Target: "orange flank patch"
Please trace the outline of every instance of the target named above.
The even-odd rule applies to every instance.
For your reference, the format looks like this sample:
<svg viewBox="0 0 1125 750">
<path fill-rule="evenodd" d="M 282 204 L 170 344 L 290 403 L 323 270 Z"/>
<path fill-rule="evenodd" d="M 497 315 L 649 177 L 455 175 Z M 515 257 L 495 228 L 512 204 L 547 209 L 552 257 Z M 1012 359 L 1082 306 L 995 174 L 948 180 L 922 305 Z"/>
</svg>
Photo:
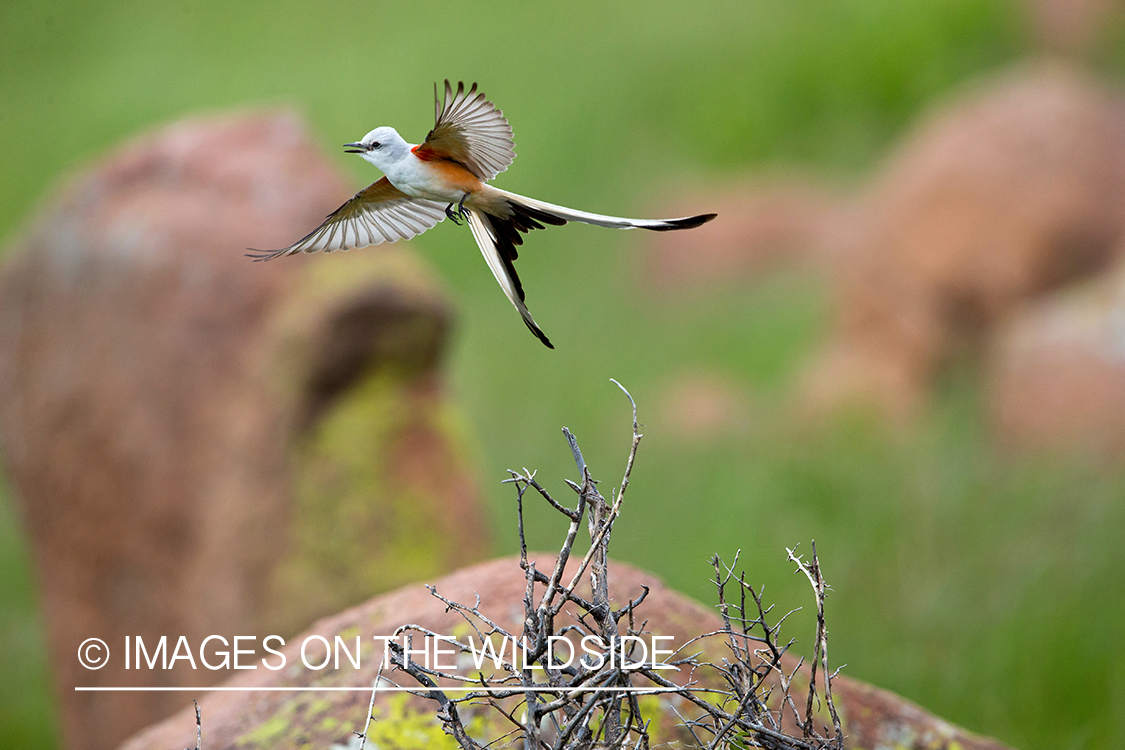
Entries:
<svg viewBox="0 0 1125 750">
<path fill-rule="evenodd" d="M 447 154 L 440 154 L 426 144 L 420 144 L 413 147 L 411 150 L 421 161 L 432 161 L 449 158 Z"/>
<path fill-rule="evenodd" d="M 442 160 L 434 160 L 429 163 L 429 169 L 439 174 L 441 181 L 451 188 L 468 193 L 475 193 L 483 187 L 480 180 L 462 165 L 454 161 Z"/>
</svg>

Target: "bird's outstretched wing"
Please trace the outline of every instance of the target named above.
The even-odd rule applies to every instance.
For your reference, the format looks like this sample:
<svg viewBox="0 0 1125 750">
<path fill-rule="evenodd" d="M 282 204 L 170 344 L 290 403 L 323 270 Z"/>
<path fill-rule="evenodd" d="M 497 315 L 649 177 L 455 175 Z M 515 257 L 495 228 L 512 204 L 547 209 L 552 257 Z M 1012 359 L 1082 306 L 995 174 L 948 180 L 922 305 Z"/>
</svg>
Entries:
<svg viewBox="0 0 1125 750">
<path fill-rule="evenodd" d="M 359 192 L 327 217 L 322 224 L 293 245 L 274 251 L 254 251 L 246 254 L 255 260 L 267 260 L 284 255 L 352 249 L 410 238 L 427 231 L 445 218 L 444 205 L 438 202 L 410 197 L 394 186 L 384 177 Z"/>
<path fill-rule="evenodd" d="M 423 160 L 448 159 L 462 164 L 480 180 L 489 181 L 509 166 L 515 157 L 512 129 L 500 110 L 481 93 L 477 92 L 476 82 L 466 94 L 463 82 L 459 82 L 455 95 L 447 79 L 444 84 L 444 104 L 439 98 L 435 84 L 435 125 L 423 143 L 415 149 L 415 154 Z"/>
</svg>

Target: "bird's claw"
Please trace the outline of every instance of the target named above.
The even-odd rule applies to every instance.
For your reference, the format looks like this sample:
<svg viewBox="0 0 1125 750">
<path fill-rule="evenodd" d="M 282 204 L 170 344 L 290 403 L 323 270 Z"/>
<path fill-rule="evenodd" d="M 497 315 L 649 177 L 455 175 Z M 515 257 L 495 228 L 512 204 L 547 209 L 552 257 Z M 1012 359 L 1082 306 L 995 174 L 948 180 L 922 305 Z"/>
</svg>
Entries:
<svg viewBox="0 0 1125 750">
<path fill-rule="evenodd" d="M 456 213 L 453 209 L 455 203 L 449 203 L 445 208 L 445 215 L 455 224 L 460 226 L 463 220 L 467 221 L 469 217 L 468 210 L 464 207 L 465 200 L 469 197 L 469 193 L 465 193 L 461 199 L 456 205 L 457 206 Z"/>
<path fill-rule="evenodd" d="M 450 206 L 445 206 L 445 216 L 448 216 L 450 221 L 458 226 L 461 226 L 461 219 L 458 218 L 456 214 L 453 213 L 453 204 L 448 205 Z"/>
</svg>

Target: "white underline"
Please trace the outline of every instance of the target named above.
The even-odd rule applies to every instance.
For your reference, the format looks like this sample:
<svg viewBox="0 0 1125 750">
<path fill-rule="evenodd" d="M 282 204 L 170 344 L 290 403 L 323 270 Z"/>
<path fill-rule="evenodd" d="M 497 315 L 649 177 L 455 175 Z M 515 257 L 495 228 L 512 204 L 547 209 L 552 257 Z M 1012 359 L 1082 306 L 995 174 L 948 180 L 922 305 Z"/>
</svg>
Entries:
<svg viewBox="0 0 1125 750">
<path fill-rule="evenodd" d="M 118 687 L 96 686 L 77 686 L 73 689 L 77 692 L 307 692 L 372 692 L 372 686 L 320 686 L 298 687 L 283 686 L 265 687 L 239 687 L 221 686 L 199 687 L 172 687 L 124 686 Z M 524 687 L 517 686 L 507 687 L 419 687 L 379 686 L 377 692 L 418 692 L 423 693 L 438 690 L 444 692 L 549 692 L 554 693 L 577 692 L 615 692 L 654 693 L 673 692 L 685 689 L 677 687 L 653 687 L 649 688 L 631 687 Z"/>
</svg>

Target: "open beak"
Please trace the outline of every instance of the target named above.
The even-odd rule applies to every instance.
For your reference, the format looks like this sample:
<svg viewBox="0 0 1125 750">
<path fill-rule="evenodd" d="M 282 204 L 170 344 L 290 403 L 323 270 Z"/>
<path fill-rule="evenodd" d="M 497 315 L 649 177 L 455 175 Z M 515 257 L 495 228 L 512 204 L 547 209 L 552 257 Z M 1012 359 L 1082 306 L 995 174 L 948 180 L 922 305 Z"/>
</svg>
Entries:
<svg viewBox="0 0 1125 750">
<path fill-rule="evenodd" d="M 369 150 L 361 143 L 350 143 L 348 144 L 344 144 L 344 148 L 347 153 L 365 153 Z"/>
</svg>

